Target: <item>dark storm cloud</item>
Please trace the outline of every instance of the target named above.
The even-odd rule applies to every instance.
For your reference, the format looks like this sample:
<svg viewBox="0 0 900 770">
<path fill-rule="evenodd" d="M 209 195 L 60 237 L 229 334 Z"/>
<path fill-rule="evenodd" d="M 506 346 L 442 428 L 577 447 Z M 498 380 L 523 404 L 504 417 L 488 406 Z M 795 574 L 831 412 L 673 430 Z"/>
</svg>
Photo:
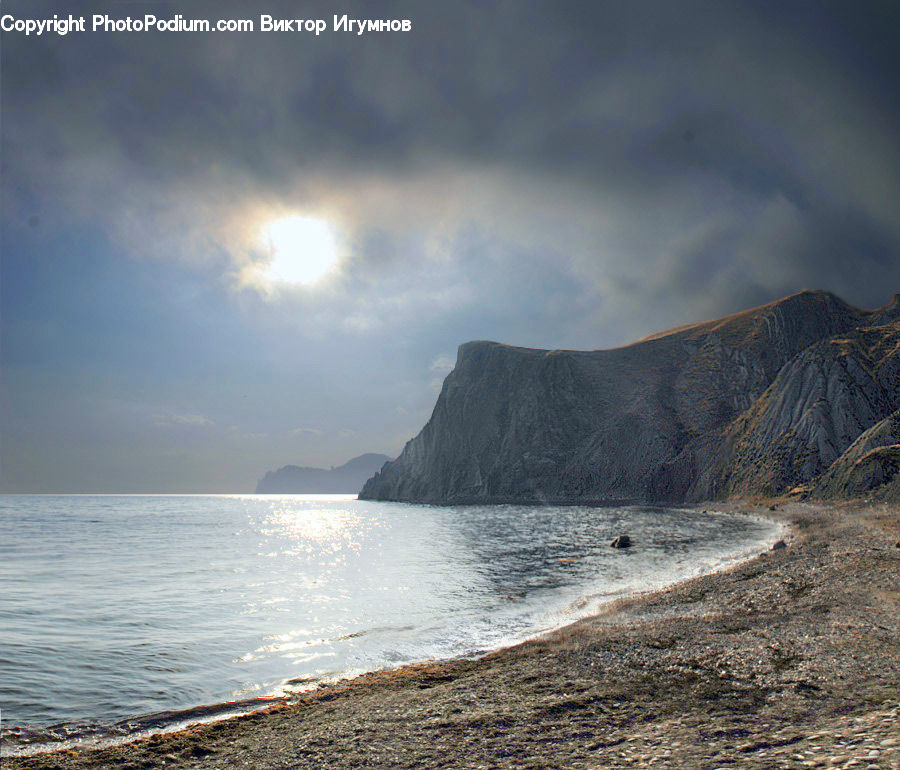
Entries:
<svg viewBox="0 0 900 770">
<path fill-rule="evenodd" d="M 4 2 L 3 13 L 32 17 L 61 13 L 257 19 L 262 12 L 285 17 L 411 18 L 410 34 L 134 33 L 29 37 L 5 33 L 1 50 L 5 357 L 25 389 L 79 358 L 133 372 L 146 403 L 127 407 L 155 430 L 183 424 L 162 414 L 209 420 L 208 434 L 231 421 L 249 436 L 275 433 L 278 411 L 293 411 L 291 429 L 324 447 L 330 432 L 358 428 L 363 450 L 396 449 L 428 413 L 433 361 L 443 361 L 468 337 L 492 337 L 519 344 L 591 348 L 623 343 L 669 325 L 731 312 L 804 288 L 825 288 L 869 308 L 887 301 L 900 286 L 900 142 L 899 7 L 888 2 L 620 2 L 277 3 L 38 3 Z M 341 272 L 313 292 L 285 289 L 267 294 L 252 283 L 260 221 L 294 211 L 323 213 L 339 224 L 347 245 Z M 207 415 L 203 390 L 218 387 L 203 371 L 226 374 L 236 391 Z M 379 373 L 360 396 L 345 358 Z M 301 372 L 299 347 L 342 381 Z M 244 406 L 245 390 L 267 405 L 255 418 Z M 337 463 L 346 444 L 333 443 L 319 455 Z M 192 348 L 177 337 L 186 328 L 203 343 Z M 290 461 L 284 440 L 268 455 Z M 84 245 L 76 257 L 66 251 L 71 241 Z"/>
<path fill-rule="evenodd" d="M 359 4 L 346 7 L 349 15 L 413 18 L 415 33 L 387 38 L 326 32 L 318 38 L 288 34 L 204 35 L 98 35 L 32 39 L 9 36 L 4 40 L 4 87 L 10 179 L 19 181 L 20 193 L 40 197 L 27 180 L 52 178 L 63 165 L 105 164 L 105 177 L 75 192 L 114 207 L 123 187 L 178 187 L 195 197 L 209 184 L 232 184 L 284 195 L 305 175 L 327 175 L 332 184 L 353 184 L 356 177 L 426 174 L 447 164 L 485 171 L 514 169 L 536 186 L 546 179 L 568 181 L 573 196 L 612 195 L 629 207 L 636 231 L 654 227 L 658 212 L 687 201 L 718 200 L 725 189 L 750 205 L 781 196 L 797 207 L 805 233 L 788 258 L 798 262 L 794 283 L 829 286 L 834 264 L 839 278 L 846 258 L 861 259 L 865 267 L 848 288 L 854 300 L 871 303 L 882 299 L 884 277 L 870 274 L 897 252 L 898 232 L 890 201 L 900 170 L 897 145 L 896 52 L 889 45 L 897 11 L 888 4 L 845 5 L 680 3 L 456 3 L 426 10 L 419 4 Z M 83 6 L 85 13 L 179 12 L 197 17 L 257 17 L 246 4 L 192 4 L 182 7 L 138 3 Z M 303 14 L 331 19 L 334 5 L 305 3 Z M 296 3 L 266 6 L 273 15 L 297 15 Z M 791 287 L 762 287 L 774 293 Z"/>
</svg>

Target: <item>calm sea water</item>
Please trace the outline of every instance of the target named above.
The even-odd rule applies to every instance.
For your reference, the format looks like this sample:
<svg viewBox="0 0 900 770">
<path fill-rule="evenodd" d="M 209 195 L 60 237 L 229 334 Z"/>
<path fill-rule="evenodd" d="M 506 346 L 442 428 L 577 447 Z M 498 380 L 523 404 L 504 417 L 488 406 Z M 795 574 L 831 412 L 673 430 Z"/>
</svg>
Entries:
<svg viewBox="0 0 900 770">
<path fill-rule="evenodd" d="M 5 746 L 87 733 L 126 719 L 119 730 L 162 724 L 168 717 L 134 721 L 134 716 L 283 694 L 356 673 L 427 659 L 468 655 L 509 644 L 585 616 L 613 597 L 711 570 L 761 550 L 777 535 L 773 524 L 747 517 L 635 508 L 484 506 L 438 507 L 370 502 L 335 496 L 237 496 L 0 496 L 0 694 Z M 624 531 L 636 542 L 627 552 L 609 548 L 610 539 Z"/>
</svg>

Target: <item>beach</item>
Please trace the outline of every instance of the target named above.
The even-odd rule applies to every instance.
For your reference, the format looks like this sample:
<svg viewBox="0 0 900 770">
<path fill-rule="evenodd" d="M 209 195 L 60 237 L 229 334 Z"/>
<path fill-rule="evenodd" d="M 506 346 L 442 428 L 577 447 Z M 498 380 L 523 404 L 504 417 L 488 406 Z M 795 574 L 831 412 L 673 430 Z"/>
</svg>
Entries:
<svg viewBox="0 0 900 770">
<path fill-rule="evenodd" d="M 322 688 L 262 712 L 97 750 L 74 750 L 3 760 L 4 768 L 293 767 L 815 767 L 900 768 L 900 511 L 896 506 L 767 502 L 754 504 L 733 502 L 719 509 L 773 517 L 787 524 L 786 547 L 764 553 L 727 570 L 608 604 L 601 613 L 534 640 L 472 660 L 425 664 L 366 675 Z"/>
</svg>

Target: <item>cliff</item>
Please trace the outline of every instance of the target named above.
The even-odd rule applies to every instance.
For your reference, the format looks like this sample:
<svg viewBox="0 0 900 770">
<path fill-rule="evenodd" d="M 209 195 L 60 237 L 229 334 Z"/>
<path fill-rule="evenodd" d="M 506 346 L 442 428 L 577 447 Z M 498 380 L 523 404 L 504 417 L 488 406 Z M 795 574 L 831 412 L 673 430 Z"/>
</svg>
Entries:
<svg viewBox="0 0 900 770">
<path fill-rule="evenodd" d="M 333 494 L 352 493 L 359 489 L 368 478 L 391 459 L 385 455 L 368 453 L 351 460 L 341 466 L 329 469 L 324 469 L 287 465 L 275 471 L 270 471 L 257 483 L 256 494 Z"/>
<path fill-rule="evenodd" d="M 825 292 L 805 292 L 729 317 L 673 329 L 622 348 L 593 351 L 535 350 L 482 341 L 461 345 L 454 370 L 447 376 L 430 420 L 394 462 L 388 463 L 362 489 L 363 498 L 444 503 L 476 502 L 614 500 L 669 501 L 697 500 L 732 494 L 784 492 L 815 477 L 840 456 L 861 433 L 897 408 L 897 320 L 900 316 L 900 296 L 878 311 L 862 311 Z M 767 467 L 772 449 L 778 461 Z"/>
</svg>

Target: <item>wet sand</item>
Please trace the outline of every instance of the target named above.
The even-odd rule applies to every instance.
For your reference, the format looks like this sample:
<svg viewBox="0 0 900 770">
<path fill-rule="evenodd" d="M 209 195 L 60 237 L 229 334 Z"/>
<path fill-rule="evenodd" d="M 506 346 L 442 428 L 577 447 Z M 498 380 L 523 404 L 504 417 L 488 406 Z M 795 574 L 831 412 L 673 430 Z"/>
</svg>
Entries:
<svg viewBox="0 0 900 770">
<path fill-rule="evenodd" d="M 618 600 L 596 615 L 548 635 L 476 660 L 422 665 L 364 676 L 314 691 L 292 705 L 106 749 L 65 751 L 3 761 L 3 768 L 119 768 L 184 767 L 220 768 L 475 767 L 825 767 L 900 768 L 900 509 L 888 506 L 783 504 L 776 511 L 735 503 L 724 508 L 768 515 L 790 524 L 787 548 L 766 553 L 726 571 L 686 581 L 659 592 Z"/>
</svg>

